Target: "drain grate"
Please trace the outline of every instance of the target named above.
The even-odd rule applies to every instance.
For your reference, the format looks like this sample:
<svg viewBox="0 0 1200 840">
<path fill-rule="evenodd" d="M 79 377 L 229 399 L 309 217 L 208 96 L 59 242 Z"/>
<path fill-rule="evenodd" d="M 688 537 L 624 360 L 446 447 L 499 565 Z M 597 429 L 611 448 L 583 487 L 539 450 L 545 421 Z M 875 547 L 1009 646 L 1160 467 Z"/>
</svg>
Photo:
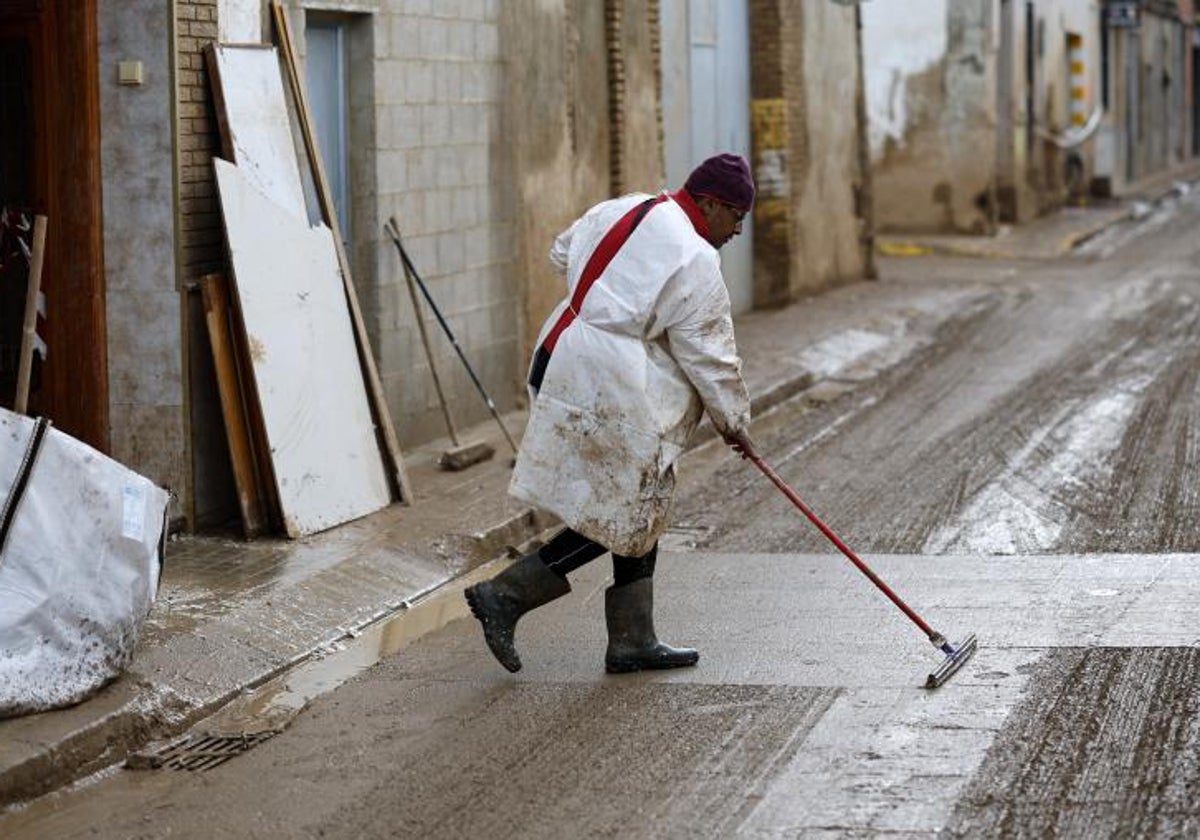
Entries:
<svg viewBox="0 0 1200 840">
<path fill-rule="evenodd" d="M 126 762 L 131 769 L 150 769 L 167 768 L 176 770 L 197 771 L 210 770 L 243 753 L 278 734 L 282 730 L 266 730 L 258 732 L 227 735 L 215 734 L 204 734 L 190 735 L 157 749 L 136 754 Z"/>
</svg>

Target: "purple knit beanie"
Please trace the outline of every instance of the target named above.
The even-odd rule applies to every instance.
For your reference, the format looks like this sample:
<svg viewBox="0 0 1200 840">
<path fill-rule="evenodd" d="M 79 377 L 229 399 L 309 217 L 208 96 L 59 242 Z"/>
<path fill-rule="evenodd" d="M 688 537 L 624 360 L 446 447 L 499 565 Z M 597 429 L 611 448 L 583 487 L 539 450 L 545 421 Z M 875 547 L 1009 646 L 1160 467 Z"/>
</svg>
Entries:
<svg viewBox="0 0 1200 840">
<path fill-rule="evenodd" d="M 729 204 L 747 213 L 752 208 L 755 196 L 755 187 L 748 162 L 740 154 L 722 153 L 707 159 L 692 171 L 684 185 L 685 189 L 695 197 L 706 196 Z"/>
</svg>

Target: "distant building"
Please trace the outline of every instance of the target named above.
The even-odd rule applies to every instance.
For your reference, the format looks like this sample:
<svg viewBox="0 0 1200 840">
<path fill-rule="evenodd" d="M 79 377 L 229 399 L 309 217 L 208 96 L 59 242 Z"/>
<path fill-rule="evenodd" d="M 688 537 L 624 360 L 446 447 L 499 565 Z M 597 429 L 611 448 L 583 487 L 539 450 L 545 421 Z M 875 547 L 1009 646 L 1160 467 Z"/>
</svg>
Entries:
<svg viewBox="0 0 1200 840">
<path fill-rule="evenodd" d="M 1193 21 L 1191 3 L 1078 0 L 915 0 L 903 4 L 868 2 L 862 5 L 868 117 L 877 224 L 892 231 L 993 232 L 1000 223 L 1025 221 L 1069 201 L 1120 190 L 1134 180 L 1164 170 L 1196 154 L 1193 138 L 1196 111 L 1191 97 Z"/>
</svg>

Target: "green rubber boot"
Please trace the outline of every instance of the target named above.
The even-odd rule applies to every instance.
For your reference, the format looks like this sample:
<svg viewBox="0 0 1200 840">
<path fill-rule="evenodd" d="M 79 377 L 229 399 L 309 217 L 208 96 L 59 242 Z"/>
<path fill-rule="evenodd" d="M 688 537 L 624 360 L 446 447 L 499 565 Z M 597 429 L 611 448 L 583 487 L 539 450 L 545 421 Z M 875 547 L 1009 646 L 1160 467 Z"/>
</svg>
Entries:
<svg viewBox="0 0 1200 840">
<path fill-rule="evenodd" d="M 610 673 L 623 673 L 694 666 L 699 658 L 698 651 L 688 648 L 677 648 L 660 642 L 656 636 L 653 623 L 653 578 L 645 577 L 622 586 L 607 588 L 605 595 L 605 609 L 609 640 L 606 656 L 606 670 Z"/>
</svg>

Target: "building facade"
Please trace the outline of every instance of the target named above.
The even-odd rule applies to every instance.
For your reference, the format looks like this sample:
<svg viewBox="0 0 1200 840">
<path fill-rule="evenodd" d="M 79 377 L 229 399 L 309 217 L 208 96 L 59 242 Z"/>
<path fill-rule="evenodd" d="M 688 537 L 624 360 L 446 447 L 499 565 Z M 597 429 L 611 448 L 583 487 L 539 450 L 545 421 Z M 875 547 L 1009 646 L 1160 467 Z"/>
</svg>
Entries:
<svg viewBox="0 0 1200 840">
<path fill-rule="evenodd" d="M 1102 19 L 1104 62 L 1103 94 L 1106 110 L 1098 141 L 1096 191 L 1106 194 L 1119 193 L 1141 178 L 1168 170 L 1200 153 L 1196 143 L 1197 104 L 1194 94 L 1194 82 L 1197 33 L 1194 3 L 1169 0 L 1145 0 L 1139 3 L 1106 2 Z"/>
<path fill-rule="evenodd" d="M 738 310 L 783 304 L 798 296 L 861 277 L 869 265 L 869 194 L 855 10 L 842 4 L 773 0 L 290 0 L 284 5 L 294 34 L 360 303 L 401 445 L 413 446 L 445 433 L 398 256 L 381 227 L 394 215 L 414 262 L 501 412 L 521 405 L 525 366 L 541 322 L 565 290 L 545 257 L 552 238 L 591 204 L 617 194 L 673 186 L 708 153 L 732 148 L 751 157 L 763 195 L 741 252 L 728 254 L 731 293 Z M 25 109 L 22 120 L 6 120 L 0 201 L 34 208 L 50 217 L 46 282 L 50 353 L 34 407 L 71 432 L 175 491 L 174 516 L 200 529 L 236 515 L 235 495 L 199 286 L 204 275 L 229 271 L 212 163 L 221 146 L 204 55 L 211 43 L 271 43 L 270 6 L 263 0 L 0 0 L 0 40 L 9 84 L 1 86 L 4 114 Z M 448 343 L 433 334 L 436 360 L 454 416 L 463 425 L 486 418 L 486 410 Z"/>
<path fill-rule="evenodd" d="M 878 225 L 893 231 L 991 233 L 1001 224 L 1026 221 L 1064 204 L 1121 191 L 1137 179 L 1167 170 L 1196 154 L 1191 140 L 1196 110 L 1191 93 L 1194 12 L 1188 3 L 1091 0 L 916 0 L 907 4 L 869 3 L 862 4 L 869 134 Z"/>
</svg>

